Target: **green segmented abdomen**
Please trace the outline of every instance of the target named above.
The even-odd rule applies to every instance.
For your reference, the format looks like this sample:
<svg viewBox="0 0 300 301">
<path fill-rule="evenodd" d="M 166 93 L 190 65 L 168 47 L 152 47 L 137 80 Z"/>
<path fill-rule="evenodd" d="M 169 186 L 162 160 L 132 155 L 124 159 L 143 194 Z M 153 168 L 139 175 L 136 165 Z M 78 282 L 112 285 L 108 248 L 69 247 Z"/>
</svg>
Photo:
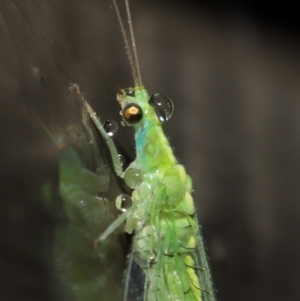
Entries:
<svg viewBox="0 0 300 301">
<path fill-rule="evenodd" d="M 194 218 L 195 210 L 192 198 L 190 193 L 191 189 L 191 183 L 182 165 L 177 164 L 172 166 L 162 175 L 156 175 L 156 181 L 153 184 L 154 176 L 147 175 L 151 178 L 151 185 L 146 181 L 140 186 L 136 190 L 133 195 L 133 202 L 139 204 L 133 218 L 135 231 L 135 258 L 138 263 L 145 272 L 148 280 L 147 289 L 147 300 L 155 301 L 174 300 L 188 301 L 192 300 L 197 301 L 201 300 L 200 294 L 199 281 L 195 271 L 195 263 L 191 254 L 195 252 L 197 236 L 196 238 L 197 223 Z M 145 187 L 152 187 L 147 192 L 145 196 Z"/>
</svg>

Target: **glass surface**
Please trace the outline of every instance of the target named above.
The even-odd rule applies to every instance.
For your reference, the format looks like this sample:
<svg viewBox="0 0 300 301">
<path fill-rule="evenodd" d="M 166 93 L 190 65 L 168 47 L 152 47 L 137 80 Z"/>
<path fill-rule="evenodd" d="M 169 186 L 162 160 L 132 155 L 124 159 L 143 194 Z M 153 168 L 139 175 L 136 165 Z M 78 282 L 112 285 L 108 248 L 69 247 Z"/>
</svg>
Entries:
<svg viewBox="0 0 300 301">
<path fill-rule="evenodd" d="M 94 241 L 119 213 L 115 207 L 114 200 L 123 190 L 111 168 L 109 152 L 106 145 L 95 130 L 84 109 L 82 101 L 68 90 L 73 83 L 78 83 L 88 99 L 100 113 L 102 120 L 118 118 L 118 104 L 111 106 L 115 99 L 115 84 L 105 85 L 110 80 L 112 67 L 105 60 L 113 47 L 105 26 L 114 20 L 108 2 L 69 3 L 62 1 L 5 1 L 0 2 L 0 42 L 1 156 L 1 220 L 4 227 L 1 231 L 0 272 L 1 300 L 59 300 L 64 301 L 121 300 L 123 274 L 130 241 L 124 237 L 122 229 L 113 233 L 102 243 L 95 246 Z M 94 9 L 98 12 L 94 17 L 89 18 Z M 83 24 L 91 29 L 87 32 L 83 31 Z M 87 22 L 92 19 L 96 22 L 92 24 Z"/>
<path fill-rule="evenodd" d="M 202 1 L 146 1 L 130 0 L 143 81 L 150 94 L 161 93 L 168 95 L 174 103 L 175 110 L 171 119 L 163 126 L 178 159 L 192 177 L 199 222 L 203 229 L 219 300 L 273 300 L 299 300 L 299 264 L 300 260 L 298 232 L 300 226 L 299 185 L 300 177 L 299 142 L 300 132 L 299 38 L 296 32 L 288 31 L 264 19 L 264 23 L 259 23 L 252 11 L 221 9 L 215 5 L 207 7 Z M 132 86 L 133 82 L 118 23 L 110 0 L 0 0 L 0 7 L 0 222 L 0 299 L 13 301 L 36 300 L 74 300 L 76 284 L 77 295 L 95 292 L 94 300 L 108 300 L 103 293 L 88 288 L 94 284 L 93 279 L 104 279 L 118 301 L 126 254 L 129 250 L 127 239 L 117 232 L 109 238 L 107 248 L 94 252 L 90 244 L 96 234 L 119 214 L 112 205 L 119 192 L 130 194 L 112 172 L 107 148 L 90 124 L 96 142 L 90 143 L 90 135 L 82 120 L 82 102 L 68 91 L 71 83 L 77 83 L 102 121 L 113 120 L 120 124 L 119 106 L 114 97 L 119 87 L 124 88 Z M 119 151 L 125 158 L 124 168 L 134 159 L 134 145 L 132 127 L 120 127 L 114 137 Z M 85 274 L 74 270 L 76 260 L 82 268 L 84 260 L 89 263 L 89 272 Z M 131 284 L 134 298 L 139 294 L 143 276 Z M 73 180 L 75 194 L 60 191 L 63 181 L 69 189 Z M 79 197 L 81 192 L 89 206 L 80 207 Z M 104 254 L 110 252 L 108 261 L 94 258 Z M 102 215 L 99 224 L 90 218 Z M 113 275 L 117 275 L 114 282 L 109 282 Z"/>
</svg>

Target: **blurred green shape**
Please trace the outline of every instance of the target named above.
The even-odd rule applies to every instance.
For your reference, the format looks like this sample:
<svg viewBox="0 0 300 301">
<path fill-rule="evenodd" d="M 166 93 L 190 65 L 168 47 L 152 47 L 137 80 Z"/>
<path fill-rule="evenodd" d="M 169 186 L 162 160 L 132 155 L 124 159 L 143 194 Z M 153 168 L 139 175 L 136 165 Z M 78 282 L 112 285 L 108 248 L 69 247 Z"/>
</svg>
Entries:
<svg viewBox="0 0 300 301">
<path fill-rule="evenodd" d="M 120 231 L 117 231 L 96 246 L 94 242 L 105 229 L 114 219 L 117 213 L 114 203 L 115 196 L 119 193 L 117 188 L 110 184 L 112 174 L 109 165 L 108 159 L 105 154 L 105 144 L 101 144 L 100 140 L 95 139 L 93 132 L 86 121 L 82 125 L 71 125 L 62 134 L 50 133 L 58 149 L 59 181 L 59 190 L 63 206 L 63 212 L 58 212 L 59 220 L 55 233 L 54 255 L 59 278 L 61 281 L 63 294 L 62 300 L 92 301 L 111 300 L 120 300 L 122 293 L 122 281 L 127 247 L 127 243 Z"/>
</svg>

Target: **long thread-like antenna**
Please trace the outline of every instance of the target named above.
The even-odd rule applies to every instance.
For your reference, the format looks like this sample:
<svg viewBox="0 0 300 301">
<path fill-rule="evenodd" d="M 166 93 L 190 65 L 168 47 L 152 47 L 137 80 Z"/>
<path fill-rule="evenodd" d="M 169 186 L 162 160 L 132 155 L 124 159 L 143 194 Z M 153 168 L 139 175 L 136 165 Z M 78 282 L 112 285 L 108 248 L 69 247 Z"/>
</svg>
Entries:
<svg viewBox="0 0 300 301">
<path fill-rule="evenodd" d="M 128 22 L 130 33 L 131 40 L 132 44 L 132 48 L 134 55 L 136 70 L 138 77 L 139 83 L 141 86 L 142 82 L 141 75 L 140 71 L 139 62 L 138 58 L 136 45 L 135 40 L 131 15 L 129 5 L 129 0 L 125 0 L 125 4 L 126 8 Z"/>
<path fill-rule="evenodd" d="M 125 28 L 125 27 L 122 20 L 119 8 L 116 2 L 116 0 L 112 0 L 117 16 L 118 20 L 121 30 L 125 45 L 126 50 L 131 68 L 135 86 L 139 86 L 142 84 L 140 71 L 135 42 L 133 30 L 131 17 L 130 13 L 128 0 L 125 0 L 127 15 L 129 27 L 132 46 L 132 49 L 129 44 L 129 42 Z M 133 50 L 134 55 L 132 54 L 132 50 Z"/>
</svg>

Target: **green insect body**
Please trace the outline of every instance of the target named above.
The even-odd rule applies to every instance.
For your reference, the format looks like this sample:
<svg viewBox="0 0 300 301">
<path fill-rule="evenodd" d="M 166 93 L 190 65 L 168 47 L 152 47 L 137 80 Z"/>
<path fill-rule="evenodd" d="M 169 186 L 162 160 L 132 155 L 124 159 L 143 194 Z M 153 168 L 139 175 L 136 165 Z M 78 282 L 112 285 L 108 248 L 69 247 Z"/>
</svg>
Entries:
<svg viewBox="0 0 300 301">
<path fill-rule="evenodd" d="M 130 233 L 135 232 L 134 245 L 135 259 L 145 272 L 148 280 L 147 300 L 193 300 L 201 301 L 201 289 L 198 277 L 196 273 L 196 263 L 192 256 L 197 246 L 197 233 L 198 225 L 195 216 L 195 208 L 191 194 L 192 188 L 191 181 L 183 166 L 178 164 L 169 143 L 162 130 L 162 123 L 158 118 L 153 107 L 149 103 L 150 98 L 146 90 L 142 87 L 135 87 L 133 91 L 134 97 L 126 95 L 126 92 L 118 96 L 126 122 L 130 124 L 130 110 L 138 108 L 141 120 L 131 122 L 135 129 L 135 134 L 137 158 L 132 165 L 141 172 L 142 182 L 134 191 L 132 195 L 133 204 L 126 221 L 126 231 Z M 171 102 L 168 108 L 172 109 Z"/>
<path fill-rule="evenodd" d="M 133 75 L 135 87 L 121 90 L 117 97 L 122 109 L 123 122 L 127 125 L 133 126 L 135 131 L 136 158 L 123 173 L 121 165 L 116 148 L 111 137 L 105 130 L 102 124 L 90 105 L 86 101 L 86 108 L 95 126 L 106 141 L 110 151 L 114 168 L 117 175 L 123 178 L 126 184 L 134 190 L 132 194 L 132 204 L 130 208 L 123 208 L 122 195 L 116 199 L 116 206 L 123 212 L 101 235 L 95 242 L 99 243 L 120 226 L 122 222 L 126 221 L 125 232 L 134 234 L 132 252 L 124 292 L 124 301 L 128 301 L 130 270 L 133 258 L 146 275 L 145 280 L 143 301 L 215 301 L 211 278 L 203 242 L 198 223 L 192 196 L 192 183 L 183 166 L 178 163 L 162 129 L 162 123 L 170 118 L 173 112 L 173 105 L 170 99 L 160 94 L 155 94 L 150 97 L 142 83 L 136 49 L 128 0 L 124 0 L 128 19 L 132 48 L 130 47 L 116 0 L 112 0 L 115 8 L 123 36 Z"/>
<path fill-rule="evenodd" d="M 111 138 L 105 131 L 99 119 L 88 103 L 86 105 L 91 118 L 101 134 L 107 142 L 111 153 L 115 170 L 118 175 L 124 179 L 128 186 L 134 189 L 132 196 L 132 206 L 127 209 L 122 208 L 119 196 L 116 201 L 116 206 L 124 212 L 119 216 L 99 238 L 96 242 L 106 239 L 122 222 L 126 220 L 125 232 L 134 234 L 133 247 L 133 253 L 134 259 L 145 273 L 146 277 L 144 301 L 215 301 L 209 269 L 195 211 L 192 195 L 192 183 L 183 166 L 178 164 L 169 143 L 162 130 L 162 122 L 171 117 L 173 110 L 173 105 L 170 99 L 158 93 L 150 97 L 142 85 L 134 88 L 128 88 L 120 91 L 122 92 L 116 96 L 122 108 L 122 114 L 125 123 L 134 127 L 135 131 L 136 151 L 136 158 L 123 173 L 121 167 L 115 146 Z M 124 300 L 127 300 L 128 287 L 125 287 L 125 293 Z"/>
</svg>

